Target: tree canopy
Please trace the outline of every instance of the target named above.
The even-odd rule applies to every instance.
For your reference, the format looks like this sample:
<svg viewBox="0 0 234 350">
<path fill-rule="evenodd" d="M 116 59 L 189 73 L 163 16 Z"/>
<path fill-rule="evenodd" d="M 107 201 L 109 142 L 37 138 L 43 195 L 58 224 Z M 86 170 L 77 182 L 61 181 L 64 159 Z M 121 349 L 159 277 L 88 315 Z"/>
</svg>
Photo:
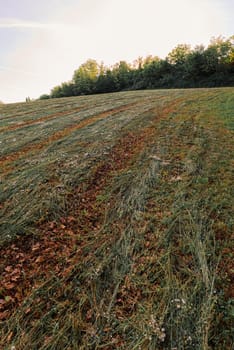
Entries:
<svg viewBox="0 0 234 350">
<path fill-rule="evenodd" d="M 50 95 L 42 95 L 40 99 L 82 95 L 88 94 L 103 93 L 127 90 L 158 88 L 216 87 L 221 86 L 234 86 L 234 35 L 227 39 L 220 36 L 216 38 L 212 38 L 207 48 L 202 45 L 197 46 L 193 49 L 188 44 L 179 44 L 169 53 L 165 59 L 150 55 L 145 58 L 140 57 L 131 64 L 124 61 L 120 61 L 111 67 L 107 67 L 93 59 L 89 59 L 78 68 L 74 73 L 71 82 L 64 82 L 60 85 L 54 87 L 51 91 Z"/>
</svg>

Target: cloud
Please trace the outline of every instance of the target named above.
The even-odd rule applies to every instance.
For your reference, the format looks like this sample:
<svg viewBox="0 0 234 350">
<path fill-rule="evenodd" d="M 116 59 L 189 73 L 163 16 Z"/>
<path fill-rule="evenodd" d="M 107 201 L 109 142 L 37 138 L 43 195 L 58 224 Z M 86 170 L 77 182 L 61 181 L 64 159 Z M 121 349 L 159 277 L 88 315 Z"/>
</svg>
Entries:
<svg viewBox="0 0 234 350">
<path fill-rule="evenodd" d="M 53 23 L 44 23 L 40 22 L 23 20 L 15 18 L 10 18 L 6 19 L 6 18 L 1 19 L 0 17 L 0 28 L 8 29 L 15 28 L 21 29 L 19 28 L 26 29 L 56 29 L 59 27 L 61 27 L 65 25 Z"/>
</svg>

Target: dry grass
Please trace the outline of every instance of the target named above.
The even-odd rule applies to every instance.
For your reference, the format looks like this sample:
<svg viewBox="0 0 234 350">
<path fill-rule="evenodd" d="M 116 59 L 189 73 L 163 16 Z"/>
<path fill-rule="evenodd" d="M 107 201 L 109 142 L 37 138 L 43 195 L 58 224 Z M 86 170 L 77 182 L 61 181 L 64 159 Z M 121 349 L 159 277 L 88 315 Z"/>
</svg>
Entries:
<svg viewBox="0 0 234 350">
<path fill-rule="evenodd" d="M 5 349 L 138 349 L 231 349 L 233 345 L 232 330 L 232 290 L 231 286 L 232 270 L 231 254 L 233 169 L 233 153 L 231 112 L 233 108 L 233 89 L 197 89 L 191 90 L 143 91 L 35 102 L 30 104 L 4 105 L 0 111 L 0 139 L 3 143 L 0 191 L 0 218 L 2 254 L 0 260 L 1 278 L 0 299 L 1 303 L 0 348 Z"/>
</svg>

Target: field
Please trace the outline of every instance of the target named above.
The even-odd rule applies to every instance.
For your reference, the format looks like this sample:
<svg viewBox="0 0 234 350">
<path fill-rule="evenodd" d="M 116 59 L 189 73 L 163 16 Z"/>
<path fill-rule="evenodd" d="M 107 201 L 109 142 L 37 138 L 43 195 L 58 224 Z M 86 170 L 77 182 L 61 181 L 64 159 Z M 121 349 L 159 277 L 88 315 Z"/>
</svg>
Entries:
<svg viewBox="0 0 234 350">
<path fill-rule="evenodd" d="M 0 106 L 0 349 L 29 350 L 116 349 L 143 350 L 166 349 L 232 349 L 233 345 L 233 248 L 233 172 L 234 88 L 162 90 L 127 92 L 46 100 Z"/>
</svg>

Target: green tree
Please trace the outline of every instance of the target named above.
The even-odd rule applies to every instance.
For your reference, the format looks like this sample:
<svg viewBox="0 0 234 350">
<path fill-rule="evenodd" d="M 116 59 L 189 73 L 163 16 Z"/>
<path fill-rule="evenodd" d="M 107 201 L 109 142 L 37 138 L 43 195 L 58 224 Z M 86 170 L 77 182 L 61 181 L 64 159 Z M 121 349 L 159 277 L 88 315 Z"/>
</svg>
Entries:
<svg viewBox="0 0 234 350">
<path fill-rule="evenodd" d="M 143 59 L 143 66 L 144 68 L 148 65 L 152 63 L 155 63 L 160 61 L 160 58 L 157 56 L 147 55 L 149 56 L 145 56 L 147 57 Z"/>
<path fill-rule="evenodd" d="M 91 59 L 89 59 L 76 70 L 73 75 L 73 80 L 75 94 L 79 95 L 80 94 L 89 94 L 95 91 L 95 84 L 98 78 L 100 71 L 100 67 L 96 61 Z"/>
<path fill-rule="evenodd" d="M 221 71 L 226 69 L 226 65 L 230 63 L 230 58 L 232 57 L 233 49 L 233 44 L 230 38 L 226 40 L 222 37 L 220 36 L 216 38 L 212 38 L 209 45 L 205 51 L 204 53 L 204 57 L 203 70 L 207 76 L 208 75 L 213 74 Z"/>
<path fill-rule="evenodd" d="M 73 96 L 74 94 L 74 84 L 71 82 L 65 82 L 61 84 L 62 93 L 63 97 Z"/>
<path fill-rule="evenodd" d="M 234 86 L 234 36 L 227 39 L 220 36 L 211 40 L 209 45 L 206 49 L 203 45 L 196 46 L 193 50 L 186 44 L 177 45 L 168 55 L 165 59 L 161 59 L 156 56 L 149 55 L 145 58 L 139 57 L 131 65 L 124 61 L 120 61 L 111 67 L 106 67 L 103 63 L 99 64 L 94 59 L 89 59 L 84 63 L 74 72 L 72 81 L 60 85 L 53 88 L 50 95 L 52 97 L 60 97 L 126 90 L 153 88 L 171 88 L 198 87 L 221 86 Z M 47 97 L 47 95 L 42 95 L 42 99 Z"/>
<path fill-rule="evenodd" d="M 109 92 L 113 92 L 118 90 L 118 82 L 117 78 L 112 72 L 110 69 L 107 69 L 106 71 L 99 75 L 99 76 L 96 83 L 96 92 L 99 93 Z"/>
<path fill-rule="evenodd" d="M 211 39 L 209 46 L 208 45 L 208 50 L 211 49 L 215 51 L 217 56 L 218 62 L 221 63 L 228 63 L 230 55 L 233 54 L 234 50 L 234 36 L 233 36 L 228 39 L 223 38 L 225 37 L 220 36 L 216 38 L 215 37 Z"/>
<path fill-rule="evenodd" d="M 188 56 L 191 52 L 191 48 L 190 45 L 184 44 L 179 44 L 168 54 L 167 59 L 170 64 L 181 65 L 185 63 Z"/>
<path fill-rule="evenodd" d="M 55 86 L 51 91 L 50 95 L 52 99 L 53 98 L 57 98 L 64 97 L 63 95 L 62 88 L 61 86 Z"/>
<path fill-rule="evenodd" d="M 144 83 L 145 87 L 150 88 L 166 87 L 170 83 L 172 76 L 172 67 L 170 63 L 166 60 L 156 60 L 145 66 L 144 69 L 143 73 Z"/>
<path fill-rule="evenodd" d="M 205 52 L 205 48 L 203 45 L 199 45 L 194 48 L 194 50 L 189 53 L 186 60 L 185 64 L 185 76 L 191 85 L 196 82 L 198 82 L 201 78 L 203 73 L 203 69 L 205 61 L 204 52 Z"/>
<path fill-rule="evenodd" d="M 126 62 L 125 61 L 121 61 L 115 65 L 112 70 L 112 72 L 115 83 L 117 90 L 121 90 L 126 89 L 131 85 L 130 78 L 131 80 L 131 69 L 130 65 Z"/>
<path fill-rule="evenodd" d="M 38 98 L 41 100 L 50 99 L 50 95 L 48 94 L 43 94 Z"/>
</svg>

